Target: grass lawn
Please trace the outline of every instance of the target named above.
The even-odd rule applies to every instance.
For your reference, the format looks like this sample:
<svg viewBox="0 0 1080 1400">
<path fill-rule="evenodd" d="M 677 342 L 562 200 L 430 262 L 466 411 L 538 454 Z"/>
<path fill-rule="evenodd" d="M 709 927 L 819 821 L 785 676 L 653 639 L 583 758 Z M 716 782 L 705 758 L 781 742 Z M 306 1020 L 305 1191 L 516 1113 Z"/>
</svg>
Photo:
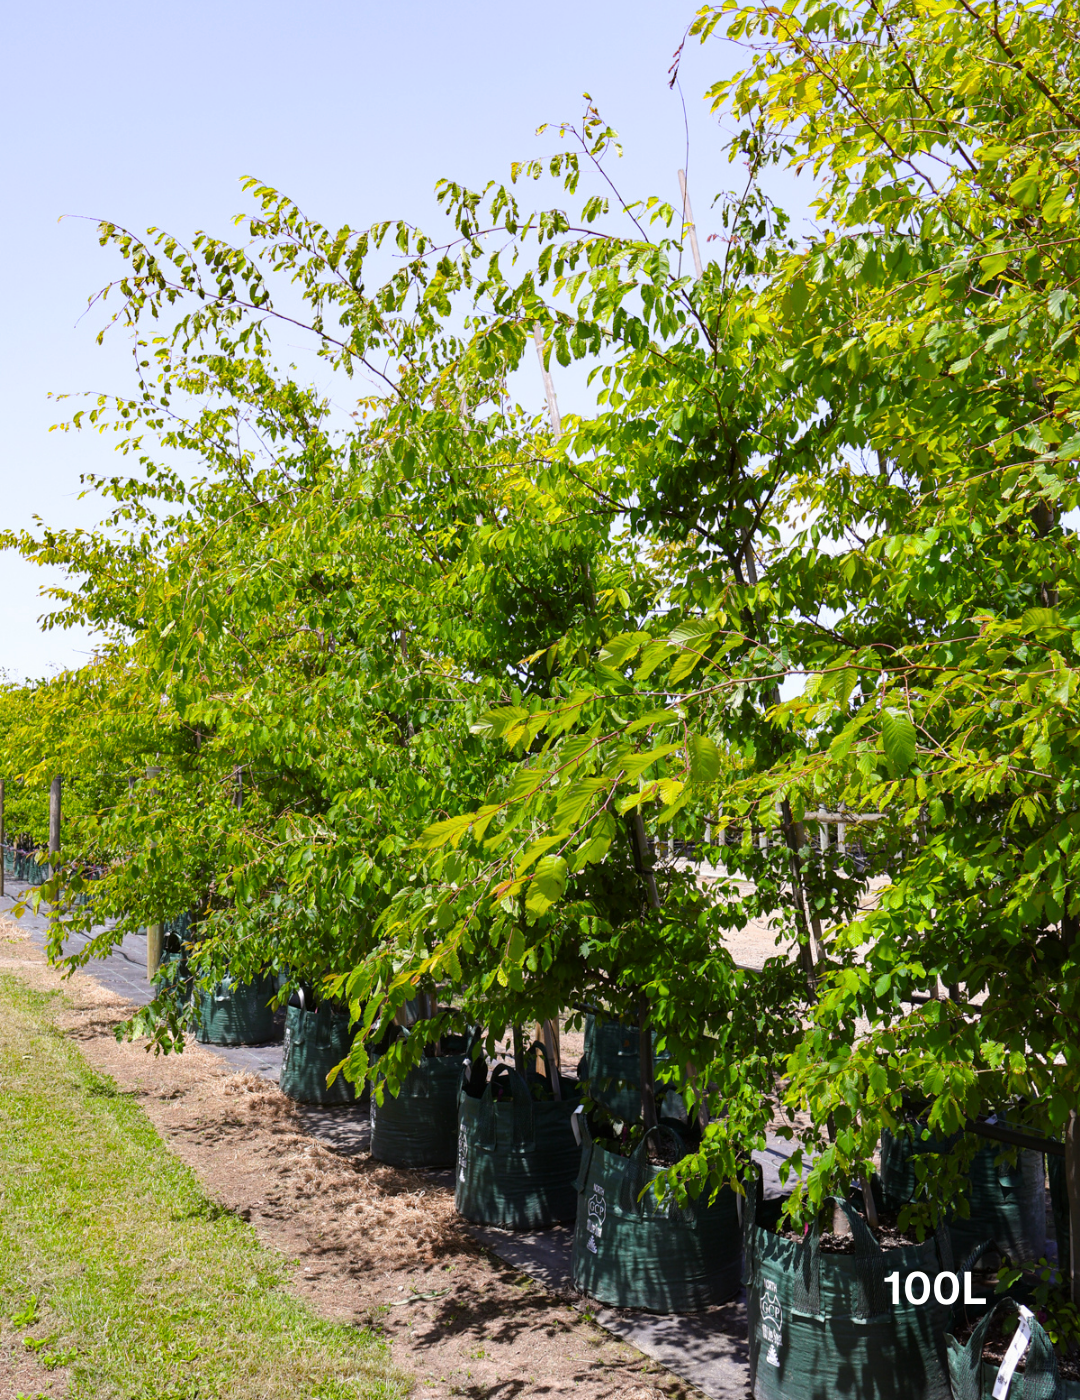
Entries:
<svg viewBox="0 0 1080 1400">
<path fill-rule="evenodd" d="M 385 1400 L 405 1396 L 409 1387 L 391 1365 L 384 1344 L 365 1330 L 322 1321 L 288 1291 L 289 1264 L 260 1244 L 251 1226 L 208 1200 L 194 1175 L 170 1154 L 139 1107 L 110 1080 L 95 1072 L 53 1021 L 61 998 L 31 990 L 16 978 L 0 974 L 0 1309 L 9 1351 L 34 1359 L 39 1389 L 14 1392 L 0 1374 L 0 1394 L 63 1395 L 103 1400 Z"/>
</svg>

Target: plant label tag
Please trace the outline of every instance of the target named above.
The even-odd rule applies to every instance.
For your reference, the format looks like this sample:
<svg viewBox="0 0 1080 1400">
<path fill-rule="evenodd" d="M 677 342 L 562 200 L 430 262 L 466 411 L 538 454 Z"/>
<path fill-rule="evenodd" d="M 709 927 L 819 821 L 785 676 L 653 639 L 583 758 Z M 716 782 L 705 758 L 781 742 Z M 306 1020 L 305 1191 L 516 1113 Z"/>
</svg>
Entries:
<svg viewBox="0 0 1080 1400">
<path fill-rule="evenodd" d="M 1030 1342 L 1032 1328 L 1033 1314 L 1028 1308 L 1020 1305 L 1017 1327 L 1004 1356 L 995 1381 L 992 1392 L 993 1400 L 1003 1400 L 1008 1392 L 1013 1375 Z"/>
</svg>

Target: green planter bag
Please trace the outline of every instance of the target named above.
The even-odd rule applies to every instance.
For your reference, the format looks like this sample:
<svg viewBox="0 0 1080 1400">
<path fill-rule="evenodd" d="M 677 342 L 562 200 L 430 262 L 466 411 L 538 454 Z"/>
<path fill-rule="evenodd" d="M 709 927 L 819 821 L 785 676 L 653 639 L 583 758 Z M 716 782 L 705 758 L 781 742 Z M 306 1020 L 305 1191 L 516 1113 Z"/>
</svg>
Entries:
<svg viewBox="0 0 1080 1400">
<path fill-rule="evenodd" d="M 702 1197 L 682 1210 L 670 1200 L 659 1202 L 650 1184 L 663 1170 L 647 1161 L 648 1138 L 664 1134 L 686 1152 L 681 1137 L 667 1125 L 649 1131 L 629 1158 L 606 1150 L 593 1140 L 583 1112 L 574 1116 L 582 1135 L 581 1165 L 577 1180 L 578 1204 L 572 1256 L 572 1276 L 575 1286 L 601 1303 L 660 1312 L 689 1312 L 731 1299 L 739 1291 L 742 1269 L 742 1241 L 735 1194 L 726 1186 L 711 1205 Z"/>
<path fill-rule="evenodd" d="M 281 1029 L 274 1010 L 268 1004 L 278 990 L 277 977 L 264 975 L 248 983 L 239 983 L 226 976 L 213 992 L 199 991 L 199 1020 L 197 1039 L 203 1043 L 222 1045 L 253 1045 L 267 1043 L 281 1038 Z"/>
<path fill-rule="evenodd" d="M 757 1222 L 766 1215 L 750 1182 L 743 1213 L 751 1385 L 756 1400 L 949 1400 L 945 1336 L 950 1326 L 952 1307 L 936 1302 L 932 1286 L 937 1273 L 954 1268 L 947 1232 L 921 1244 L 883 1252 L 857 1211 L 849 1202 L 836 1201 L 852 1225 L 855 1254 L 820 1254 L 820 1229 L 816 1223 L 802 1243 L 785 1239 Z M 927 1275 L 932 1290 L 921 1306 L 906 1301 L 904 1286 L 908 1275 L 918 1270 Z M 892 1287 L 883 1280 L 895 1270 L 900 1274 L 900 1302 L 892 1303 Z M 769 1202 L 774 1218 L 778 1218 L 778 1202 Z"/>
<path fill-rule="evenodd" d="M 640 1032 L 638 1027 L 609 1020 L 599 1020 L 590 1013 L 586 1018 L 584 1039 L 583 1076 L 588 1080 L 590 1097 L 609 1111 L 615 1119 L 634 1123 L 641 1115 L 640 1074 Z M 668 1057 L 664 1055 L 654 1058 L 654 1066 L 661 1066 Z"/>
<path fill-rule="evenodd" d="M 396 1097 L 385 1095 L 380 1106 L 373 1090 L 370 1107 L 372 1158 L 400 1167 L 421 1168 L 452 1167 L 455 1160 L 457 1140 L 457 1097 L 467 1043 L 465 1036 L 443 1036 L 444 1054 L 424 1059 L 408 1073 Z"/>
<path fill-rule="evenodd" d="M 570 1120 L 579 1100 L 577 1081 L 560 1076 L 561 1100 L 535 1101 L 530 1090 L 530 1082 L 542 1090 L 549 1080 L 533 1072 L 527 1081 L 506 1065 L 498 1065 L 480 1094 L 472 1092 L 463 1074 L 459 1096 L 458 1156 L 455 1177 L 455 1205 L 460 1214 L 473 1223 L 522 1230 L 536 1230 L 574 1219 L 577 1199 L 575 1185 L 581 1154 Z"/>
<path fill-rule="evenodd" d="M 1018 1153 L 1015 1167 L 999 1166 L 995 1159 L 1000 1149 L 992 1144 L 978 1151 L 970 1166 L 970 1217 L 948 1222 L 956 1254 L 966 1253 L 979 1243 L 990 1239 L 1014 1261 L 1034 1261 L 1044 1256 L 1046 1243 L 1046 1202 L 1043 1154 L 1025 1149 Z M 886 1131 L 881 1140 L 881 1180 L 886 1207 L 895 1210 L 913 1199 L 916 1190 L 915 1153 L 949 1151 L 957 1140 L 895 1138 Z"/>
<path fill-rule="evenodd" d="M 1036 1318 L 1025 1309 L 1031 1334 L 1027 1348 L 1025 1369 L 1013 1371 L 1007 1390 L 1003 1390 L 1000 1400 L 1080 1400 L 1080 1382 L 1060 1379 L 1055 1351 L 1049 1337 Z M 966 1344 L 961 1344 L 951 1335 L 947 1338 L 949 1370 L 954 1400 L 992 1400 L 997 1379 L 1003 1362 L 983 1360 L 982 1353 L 987 1332 L 994 1317 L 1018 1307 L 1013 1299 L 1004 1299 L 981 1319 Z"/>
<path fill-rule="evenodd" d="M 327 1087 L 327 1074 L 348 1055 L 352 1040 L 349 1017 L 324 1004 L 313 1011 L 306 1010 L 303 991 L 298 992 L 300 1004 L 287 1006 L 280 1085 L 282 1092 L 300 1103 L 339 1104 L 356 1101 L 355 1086 L 339 1073 L 331 1086 Z"/>
</svg>

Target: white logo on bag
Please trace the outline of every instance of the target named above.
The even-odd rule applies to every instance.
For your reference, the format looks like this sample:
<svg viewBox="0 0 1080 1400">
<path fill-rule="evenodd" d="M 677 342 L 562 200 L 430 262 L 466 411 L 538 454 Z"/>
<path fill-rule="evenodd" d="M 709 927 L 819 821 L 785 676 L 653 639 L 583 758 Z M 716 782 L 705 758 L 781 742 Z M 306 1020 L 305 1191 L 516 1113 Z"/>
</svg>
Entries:
<svg viewBox="0 0 1080 1400">
<path fill-rule="evenodd" d="M 459 1126 L 458 1157 L 458 1166 L 459 1180 L 462 1184 L 466 1181 L 467 1153 L 467 1137 L 465 1124 L 463 1120 Z"/>
<path fill-rule="evenodd" d="M 777 1348 L 783 1344 L 783 1313 L 777 1294 L 775 1281 L 766 1280 L 759 1304 L 761 1337 L 770 1344 L 765 1359 L 768 1364 L 777 1367 L 781 1364 Z"/>
<path fill-rule="evenodd" d="M 602 1229 L 606 1214 L 606 1200 L 603 1186 L 594 1182 L 593 1193 L 588 1202 L 587 1213 L 587 1229 L 589 1236 L 586 1247 L 593 1253 L 597 1252 L 597 1240 L 602 1237 Z"/>
</svg>

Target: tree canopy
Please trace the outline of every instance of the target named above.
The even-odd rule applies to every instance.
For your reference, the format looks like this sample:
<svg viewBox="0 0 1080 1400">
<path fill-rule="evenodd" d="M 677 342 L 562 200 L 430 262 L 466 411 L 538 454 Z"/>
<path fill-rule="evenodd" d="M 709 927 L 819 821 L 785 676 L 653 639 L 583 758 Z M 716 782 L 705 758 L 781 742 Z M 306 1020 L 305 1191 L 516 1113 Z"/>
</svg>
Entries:
<svg viewBox="0 0 1080 1400">
<path fill-rule="evenodd" d="M 206 974 L 276 965 L 294 978 L 332 977 L 359 1020 L 351 1074 L 396 1009 L 418 990 L 452 989 L 454 1009 L 427 1024 L 436 1039 L 451 1018 L 483 1023 L 493 1041 L 509 1026 L 589 1003 L 653 1027 L 692 1110 L 705 1102 L 713 1121 L 675 1174 L 690 1193 L 737 1178 L 779 1107 L 815 1156 L 789 1208 L 810 1211 L 841 1182 L 868 1174 L 878 1137 L 916 1100 L 943 1133 L 1005 1106 L 1020 1125 L 1060 1134 L 1080 1095 L 1076 745 L 1080 598 L 1077 568 L 1077 164 L 1080 147 L 1076 17 L 1071 4 L 994 6 L 961 0 L 763 5 L 732 2 L 697 14 L 687 40 L 744 44 L 747 64 L 708 96 L 729 123 L 740 192 L 719 198 L 724 235 L 702 269 L 691 268 L 676 211 L 658 199 L 624 200 L 610 170 L 618 139 L 591 104 L 548 161 L 523 164 L 482 191 L 439 187 L 454 233 L 444 245 L 407 224 L 328 230 L 260 182 L 241 242 L 100 229 L 127 264 L 105 303 L 133 341 L 137 388 L 74 416 L 74 427 L 112 429 L 137 471 L 93 484 L 112 504 L 102 530 L 4 537 L 29 557 L 69 569 L 60 615 L 103 631 L 95 664 L 12 702 L 4 761 L 34 773 L 54 754 L 92 793 L 48 898 L 79 891 L 79 863 L 103 863 L 94 906 L 69 909 L 66 920 L 120 919 L 100 943 L 161 914 L 198 909 Z M 547 364 L 587 368 L 596 407 L 554 423 L 511 402 L 508 385 L 539 337 Z M 277 330 L 301 324 L 350 396 L 346 413 L 274 362 Z M 804 171 L 816 188 L 816 231 L 800 240 L 764 191 L 776 164 Z M 807 844 L 805 818 L 823 806 L 865 818 L 862 859 Z M 723 935 L 765 916 L 793 943 L 759 970 L 737 967 Z M 714 879 L 676 860 L 651 873 L 640 831 L 710 857 Z M 553 185 L 557 203 L 533 208 L 526 196 Z"/>
</svg>

